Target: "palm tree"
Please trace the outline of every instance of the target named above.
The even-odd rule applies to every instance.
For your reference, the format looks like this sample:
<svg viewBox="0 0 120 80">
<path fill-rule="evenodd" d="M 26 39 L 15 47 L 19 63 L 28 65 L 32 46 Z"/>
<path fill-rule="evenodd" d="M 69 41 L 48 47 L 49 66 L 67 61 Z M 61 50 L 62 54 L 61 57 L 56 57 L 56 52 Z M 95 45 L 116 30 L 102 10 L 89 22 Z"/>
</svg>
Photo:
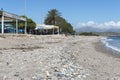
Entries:
<svg viewBox="0 0 120 80">
<path fill-rule="evenodd" d="M 60 13 L 57 11 L 59 10 L 53 9 L 49 11 L 48 12 L 48 13 L 44 23 L 50 25 L 56 25 L 57 19 L 59 16 L 60 18 Z"/>
<path fill-rule="evenodd" d="M 59 12 L 57 11 L 59 10 L 53 9 L 49 11 L 48 12 L 47 17 L 45 19 L 44 23 L 48 25 L 55 25 L 60 27 L 58 28 L 62 30 L 62 32 L 66 32 L 70 33 L 73 32 L 73 26 L 69 23 L 62 17 L 61 16 Z M 53 31 L 54 33 L 54 28 Z"/>
</svg>

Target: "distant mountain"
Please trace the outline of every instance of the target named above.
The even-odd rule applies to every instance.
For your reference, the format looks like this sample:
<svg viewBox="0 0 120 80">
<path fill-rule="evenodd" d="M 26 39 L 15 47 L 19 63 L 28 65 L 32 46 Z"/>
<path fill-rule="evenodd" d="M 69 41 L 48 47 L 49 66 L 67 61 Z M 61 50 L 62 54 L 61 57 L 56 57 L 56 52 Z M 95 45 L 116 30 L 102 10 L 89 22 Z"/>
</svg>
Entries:
<svg viewBox="0 0 120 80">
<path fill-rule="evenodd" d="M 93 33 L 101 36 L 120 36 L 120 33 L 114 32 L 95 32 Z"/>
<path fill-rule="evenodd" d="M 75 28 L 76 32 L 113 32 L 120 33 L 120 29 L 111 28 L 109 29 L 98 28 L 90 27 L 84 27 L 80 28 L 76 28 L 76 30 Z"/>
<path fill-rule="evenodd" d="M 75 32 L 99 32 L 103 31 L 103 30 L 95 28 L 89 27 L 83 27 L 81 28 L 74 29 L 77 31 Z"/>
<path fill-rule="evenodd" d="M 114 28 L 106 30 L 106 32 L 115 32 L 120 33 L 120 29 L 115 29 Z"/>
</svg>

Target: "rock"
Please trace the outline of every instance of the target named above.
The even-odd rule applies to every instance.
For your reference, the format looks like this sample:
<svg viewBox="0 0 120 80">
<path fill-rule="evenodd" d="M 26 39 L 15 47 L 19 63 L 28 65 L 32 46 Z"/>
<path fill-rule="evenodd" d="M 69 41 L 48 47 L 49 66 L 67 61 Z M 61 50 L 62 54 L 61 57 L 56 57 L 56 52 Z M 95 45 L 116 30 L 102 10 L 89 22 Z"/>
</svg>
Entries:
<svg viewBox="0 0 120 80">
<path fill-rule="evenodd" d="M 17 72 L 13 75 L 17 77 L 19 76 L 19 72 Z"/>
<path fill-rule="evenodd" d="M 86 78 L 86 75 L 82 75 L 83 78 Z"/>
<path fill-rule="evenodd" d="M 1 51 L 0 54 L 3 54 Z"/>
<path fill-rule="evenodd" d="M 46 70 L 46 74 L 49 78 L 50 75 L 51 74 L 47 71 Z"/>
<path fill-rule="evenodd" d="M 43 80 L 43 78 L 39 76 L 40 77 L 36 76 L 34 76 L 33 75 L 32 80 Z"/>
<path fill-rule="evenodd" d="M 117 77 L 115 77 L 110 80 L 119 80 L 119 78 Z"/>
<path fill-rule="evenodd" d="M 24 61 L 27 61 L 27 59 L 24 59 Z"/>
<path fill-rule="evenodd" d="M 24 80 L 24 78 L 21 78 L 21 80 Z"/>
<path fill-rule="evenodd" d="M 72 80 L 76 80 L 73 78 L 69 79 Z"/>
<path fill-rule="evenodd" d="M 7 78 L 6 74 L 3 78 L 3 80 L 6 80 Z"/>
<path fill-rule="evenodd" d="M 8 62 L 6 62 L 6 64 L 8 67 L 10 63 Z"/>
<path fill-rule="evenodd" d="M 59 77 L 63 77 L 63 74 L 60 72 L 58 72 L 56 76 Z"/>
</svg>

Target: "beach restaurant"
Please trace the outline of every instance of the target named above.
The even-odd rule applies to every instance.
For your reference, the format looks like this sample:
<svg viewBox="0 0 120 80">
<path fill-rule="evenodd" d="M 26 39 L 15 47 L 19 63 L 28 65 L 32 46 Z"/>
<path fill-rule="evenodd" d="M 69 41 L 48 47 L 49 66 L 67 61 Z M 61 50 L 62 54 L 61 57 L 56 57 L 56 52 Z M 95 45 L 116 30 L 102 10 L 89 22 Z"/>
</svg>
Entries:
<svg viewBox="0 0 120 80">
<path fill-rule="evenodd" d="M 24 18 L 15 14 L 9 13 L 5 11 L 1 10 L 0 11 L 0 33 L 4 34 L 5 32 L 4 33 L 5 29 L 5 28 L 9 28 L 7 27 L 8 25 L 10 29 L 11 24 L 10 23 L 14 22 L 12 21 L 15 20 L 16 21 L 15 30 L 16 33 L 18 33 L 18 21 L 22 21 L 26 23 L 24 24 L 28 23 L 26 22 L 26 18 Z M 26 33 L 26 28 L 27 26 L 25 24 L 25 31 Z M 9 24 L 5 24 L 8 23 L 9 23 Z"/>
<path fill-rule="evenodd" d="M 38 23 L 35 29 L 35 34 L 44 34 L 42 35 L 49 34 L 59 34 L 59 26 L 51 25 L 39 24 Z"/>
</svg>

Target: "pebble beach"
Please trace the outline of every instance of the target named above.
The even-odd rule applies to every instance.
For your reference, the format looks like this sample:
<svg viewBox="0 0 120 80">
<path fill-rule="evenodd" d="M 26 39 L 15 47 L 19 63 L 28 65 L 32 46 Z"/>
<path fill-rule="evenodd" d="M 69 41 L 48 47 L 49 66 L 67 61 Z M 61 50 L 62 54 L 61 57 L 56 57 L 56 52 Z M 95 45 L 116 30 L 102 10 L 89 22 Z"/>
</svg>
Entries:
<svg viewBox="0 0 120 80">
<path fill-rule="evenodd" d="M 67 37 L 63 35 L 21 35 L 18 34 L 14 35 L 0 35 L 0 80 L 120 80 L 120 57 L 116 57 L 112 55 L 111 56 L 112 51 L 107 51 L 102 43 L 100 42 L 102 37 L 98 36 L 67 36 Z"/>
</svg>

